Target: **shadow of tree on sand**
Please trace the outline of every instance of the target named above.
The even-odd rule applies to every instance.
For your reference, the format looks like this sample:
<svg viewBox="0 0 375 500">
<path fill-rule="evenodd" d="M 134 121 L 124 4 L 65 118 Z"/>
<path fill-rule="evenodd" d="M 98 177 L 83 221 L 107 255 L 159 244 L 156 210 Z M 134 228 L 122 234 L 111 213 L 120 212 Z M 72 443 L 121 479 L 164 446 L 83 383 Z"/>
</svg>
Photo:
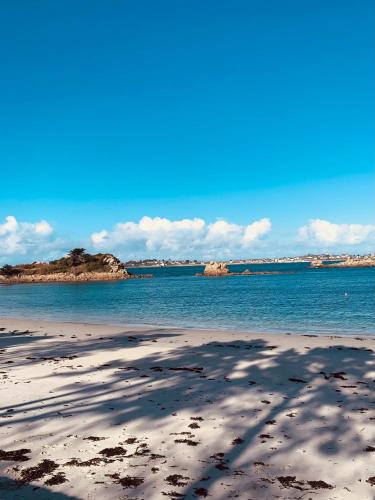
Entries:
<svg viewBox="0 0 375 500">
<path fill-rule="evenodd" d="M 49 489 L 41 487 L 35 487 L 32 485 L 20 485 L 19 482 L 0 475 L 0 499 L 4 500 L 8 499 L 31 500 L 38 498 L 38 500 L 78 500 L 77 497 L 58 492 L 54 492 Z M 22 486 L 22 492 L 17 492 Z"/>
<path fill-rule="evenodd" d="M 191 457 L 191 477 L 175 468 L 186 479 L 177 486 L 179 497 L 167 492 L 162 493 L 175 499 L 211 495 L 216 498 L 228 498 L 238 495 L 242 498 L 265 498 L 280 495 L 280 489 L 297 492 L 313 491 L 322 488 L 335 487 L 333 475 L 331 482 L 311 475 L 317 473 L 313 469 L 302 474 L 312 448 L 322 463 L 316 470 L 323 470 L 330 459 L 350 461 L 355 457 L 367 456 L 365 450 L 369 445 L 368 434 L 357 431 L 359 424 L 370 425 L 370 410 L 373 405 L 373 381 L 368 377 L 375 358 L 371 349 L 336 344 L 329 347 L 311 346 L 302 352 L 294 348 L 280 348 L 261 338 L 247 341 L 237 340 L 227 342 L 213 341 L 197 346 L 185 345 L 173 346 L 173 342 L 180 334 L 178 330 L 153 329 L 138 336 L 136 332 L 127 331 L 120 335 L 57 345 L 37 345 L 31 351 L 27 347 L 28 363 L 56 363 L 56 372 L 48 376 L 57 378 L 58 393 L 12 405 L 12 425 L 22 425 L 69 416 L 70 421 L 89 418 L 92 426 L 109 427 L 138 423 L 144 430 L 157 428 L 171 430 L 177 426 L 182 432 L 162 436 L 152 451 L 164 458 L 168 447 L 168 466 L 176 460 L 173 450 L 186 449 Z M 107 353 L 105 363 L 82 365 L 84 358 L 99 352 Z M 268 462 L 281 466 L 287 458 L 291 466 L 286 474 L 277 476 Z M 129 362 L 129 353 L 141 345 L 147 347 L 143 355 Z M 151 461 L 144 466 L 143 474 L 156 482 L 159 472 L 151 474 Z M 73 362 L 66 370 L 59 365 L 62 357 L 71 357 Z M 171 343 L 167 350 L 158 348 L 158 341 L 169 337 Z M 13 366 L 26 363 L 20 350 Z M 224 494 L 216 493 L 223 483 L 229 487 Z M 159 481 L 165 482 L 165 467 Z M 182 416 L 179 425 L 170 423 Z M 7 411 L 7 406 L 1 405 L 0 412 Z"/>
</svg>

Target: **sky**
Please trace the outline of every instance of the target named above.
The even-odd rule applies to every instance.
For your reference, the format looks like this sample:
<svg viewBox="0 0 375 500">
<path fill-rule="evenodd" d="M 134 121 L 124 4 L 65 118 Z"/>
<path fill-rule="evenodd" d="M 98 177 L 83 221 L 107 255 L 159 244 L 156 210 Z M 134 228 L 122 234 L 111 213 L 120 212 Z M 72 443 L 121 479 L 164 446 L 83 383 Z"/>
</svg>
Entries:
<svg viewBox="0 0 375 500">
<path fill-rule="evenodd" d="M 110 251 L 126 260 L 134 258 L 225 258 L 294 255 L 321 251 L 360 253 L 374 251 L 375 236 L 374 121 L 374 4 L 372 0 L 275 0 L 125 1 L 68 0 L 61 2 L 16 0 L 1 3 L 0 32 L 1 75 L 0 80 L 0 264 L 55 258 L 75 246 L 84 246 L 90 251 Z"/>
</svg>

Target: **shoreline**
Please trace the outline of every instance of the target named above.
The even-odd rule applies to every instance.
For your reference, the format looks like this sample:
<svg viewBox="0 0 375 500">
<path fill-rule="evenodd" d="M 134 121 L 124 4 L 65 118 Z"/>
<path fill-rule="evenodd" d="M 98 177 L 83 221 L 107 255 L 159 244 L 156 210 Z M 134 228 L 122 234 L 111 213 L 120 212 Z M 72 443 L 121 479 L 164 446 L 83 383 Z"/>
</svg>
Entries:
<svg viewBox="0 0 375 500">
<path fill-rule="evenodd" d="M 45 325 L 73 325 L 77 327 L 84 325 L 89 325 L 97 327 L 110 328 L 132 328 L 140 331 L 152 328 L 157 329 L 174 330 L 178 329 L 187 333 L 195 332 L 210 333 L 221 333 L 231 335 L 259 335 L 267 337 L 269 336 L 296 337 L 310 337 L 314 338 L 318 337 L 335 339 L 336 338 L 371 339 L 375 339 L 375 333 L 367 333 L 355 332 L 338 334 L 340 332 L 324 332 L 316 333 L 306 329 L 304 333 L 299 331 L 245 330 L 238 328 L 221 328 L 216 326 L 208 327 L 173 325 L 169 324 L 145 323 L 119 322 L 114 321 L 106 322 L 97 321 L 63 320 L 59 319 L 55 320 L 40 317 L 20 316 L 2 316 L 0 313 L 0 321 L 20 323 L 26 322 L 30 323 L 41 323 Z"/>
<path fill-rule="evenodd" d="M 315 499 L 371 499 L 374 492 L 374 394 L 375 338 L 273 334 L 161 327 L 58 322 L 33 319 L 0 317 L 0 498 L 29 500 L 59 497 L 80 500 L 127 498 L 183 498 L 187 500 L 210 496 L 218 500 L 236 497 L 241 499 L 296 498 L 304 494 Z"/>
<path fill-rule="evenodd" d="M 75 284 L 100 283 L 124 281 L 139 279 L 149 279 L 154 277 L 150 274 L 131 275 L 133 274 L 126 275 L 119 273 L 83 273 L 78 275 L 66 274 L 63 276 L 57 274 L 35 275 L 23 275 L 19 277 L 9 278 L 2 278 L 0 275 L 0 285 L 14 285 L 21 284 L 19 285 L 28 284 L 69 284 L 73 283 Z"/>
</svg>

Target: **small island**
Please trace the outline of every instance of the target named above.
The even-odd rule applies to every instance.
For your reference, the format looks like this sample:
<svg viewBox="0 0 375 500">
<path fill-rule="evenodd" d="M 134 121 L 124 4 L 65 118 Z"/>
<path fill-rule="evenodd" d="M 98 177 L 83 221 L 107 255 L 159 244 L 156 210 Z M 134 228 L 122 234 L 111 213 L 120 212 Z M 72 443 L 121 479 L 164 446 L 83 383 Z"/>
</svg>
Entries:
<svg viewBox="0 0 375 500">
<path fill-rule="evenodd" d="M 343 260 L 336 262 L 330 263 L 326 263 L 320 259 L 315 259 L 310 262 L 310 267 L 318 269 L 319 268 L 356 268 L 371 267 L 375 267 L 375 253 L 367 256 L 362 256 L 348 257 Z"/>
<path fill-rule="evenodd" d="M 111 254 L 88 254 L 84 248 L 75 248 L 69 252 L 66 256 L 59 259 L 48 262 L 34 262 L 30 264 L 22 264 L 14 266 L 7 264 L 0 268 L 0 284 L 28 283 L 71 282 L 104 281 L 108 281 L 152 277 L 152 274 L 148 274 L 136 275 L 128 272 L 124 265 L 118 258 Z"/>
<path fill-rule="evenodd" d="M 241 276 L 267 275 L 284 274 L 294 274 L 293 272 L 287 271 L 252 271 L 248 269 L 241 272 L 230 272 L 228 266 L 227 262 L 210 262 L 205 265 L 204 273 L 196 273 L 196 276 L 211 277 Z"/>
</svg>

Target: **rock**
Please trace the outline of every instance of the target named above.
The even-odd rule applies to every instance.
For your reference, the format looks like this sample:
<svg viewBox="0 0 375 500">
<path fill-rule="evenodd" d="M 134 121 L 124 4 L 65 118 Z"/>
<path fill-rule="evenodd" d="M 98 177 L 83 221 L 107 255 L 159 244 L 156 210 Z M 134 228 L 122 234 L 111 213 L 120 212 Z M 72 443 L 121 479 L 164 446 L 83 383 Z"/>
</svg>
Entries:
<svg viewBox="0 0 375 500">
<path fill-rule="evenodd" d="M 322 260 L 315 259 L 310 262 L 310 267 L 316 268 L 324 266 L 323 265 L 323 264 Z"/>
<path fill-rule="evenodd" d="M 7 278 L 0 276 L 0 284 L 29 283 L 40 283 L 63 282 L 78 282 L 101 281 L 112 281 L 129 279 L 152 278 L 153 274 L 134 275 L 127 273 L 126 269 L 118 272 L 84 272 L 77 274 L 69 272 L 65 273 L 54 273 L 42 275 L 41 274 L 33 275 L 19 275 L 15 277 Z"/>
<path fill-rule="evenodd" d="M 344 261 L 331 264 L 330 264 L 325 267 L 374 267 L 375 265 L 375 255 L 370 255 L 372 256 L 353 258 L 348 258 Z"/>
<path fill-rule="evenodd" d="M 247 269 L 242 272 L 230 272 L 228 268 L 228 264 L 224 262 L 211 262 L 206 265 L 203 273 L 197 273 L 196 276 L 213 277 L 222 277 L 245 276 L 263 275 L 284 274 L 294 274 L 294 272 L 289 271 L 285 272 L 279 271 L 252 271 Z"/>
<path fill-rule="evenodd" d="M 103 257 L 103 264 L 107 267 L 109 268 L 109 272 L 112 273 L 122 273 L 127 275 L 128 273 L 123 263 L 117 258 L 111 254 L 108 254 Z"/>
<path fill-rule="evenodd" d="M 226 275 L 229 273 L 228 266 L 225 262 L 211 262 L 205 266 L 204 275 L 205 276 L 221 276 Z"/>
<path fill-rule="evenodd" d="M 0 278 L 0 282 L 5 283 L 14 283 L 57 282 L 72 282 L 95 281 L 104 281 L 124 279 L 128 277 L 127 273 L 119 272 L 85 272 L 77 274 L 69 272 L 63 273 L 54 273 L 42 275 L 18 275 L 17 277 L 9 278 L 2 280 Z"/>
<path fill-rule="evenodd" d="M 328 268 L 363 267 L 375 267 L 375 255 L 370 255 L 365 257 L 358 256 L 360 257 L 348 257 L 346 260 L 338 262 L 324 264 L 321 260 L 312 260 L 309 267 L 318 268 Z"/>
</svg>

